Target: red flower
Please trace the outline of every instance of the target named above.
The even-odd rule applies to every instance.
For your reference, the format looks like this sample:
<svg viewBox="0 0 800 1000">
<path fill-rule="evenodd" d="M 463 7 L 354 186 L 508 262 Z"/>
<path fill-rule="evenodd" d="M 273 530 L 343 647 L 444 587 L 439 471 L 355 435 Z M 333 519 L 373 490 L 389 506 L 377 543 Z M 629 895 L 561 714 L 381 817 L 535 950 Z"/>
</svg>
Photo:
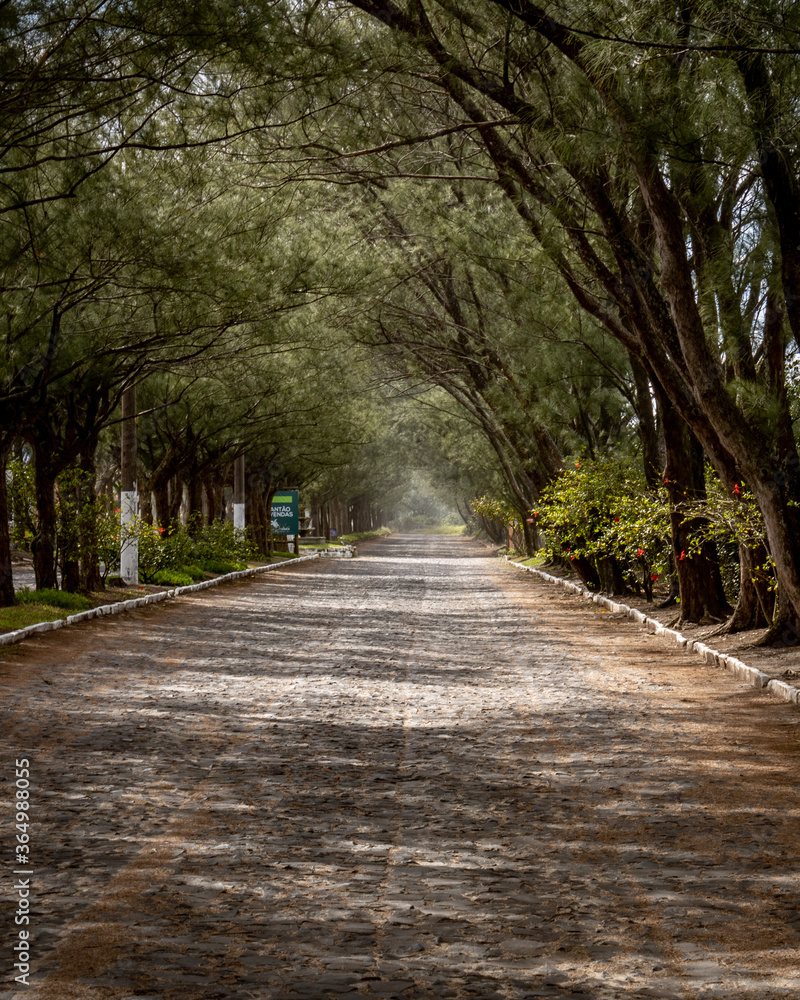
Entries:
<svg viewBox="0 0 800 1000">
<path fill-rule="evenodd" d="M 158 528 L 159 533 L 163 534 L 164 528 L 160 526 Z"/>
<path fill-rule="evenodd" d="M 615 523 L 619 523 L 619 518 L 617 517 L 615 517 L 614 520 Z"/>
<path fill-rule="evenodd" d="M 653 573 L 651 577 L 652 581 L 657 581 L 659 576 L 659 574 L 657 573 Z"/>
<path fill-rule="evenodd" d="M 575 463 L 575 467 L 578 468 L 582 467 L 581 466 L 581 462 L 580 461 L 576 461 Z"/>
<path fill-rule="evenodd" d="M 638 549 L 637 550 L 637 557 L 642 557 L 644 554 L 644 549 L 640 548 Z"/>
<path fill-rule="evenodd" d="M 574 561 L 574 555 L 570 555 L 571 562 L 572 561 Z"/>
<path fill-rule="evenodd" d="M 685 558 L 685 550 L 682 550 L 679 557 L 682 562 Z"/>
<path fill-rule="evenodd" d="M 739 495 L 740 493 L 740 488 L 738 482 L 734 487 L 734 491 L 733 489 L 734 494 Z"/>
<path fill-rule="evenodd" d="M 667 478 L 666 477 L 663 481 L 664 484 L 667 484 L 671 481 Z"/>
</svg>

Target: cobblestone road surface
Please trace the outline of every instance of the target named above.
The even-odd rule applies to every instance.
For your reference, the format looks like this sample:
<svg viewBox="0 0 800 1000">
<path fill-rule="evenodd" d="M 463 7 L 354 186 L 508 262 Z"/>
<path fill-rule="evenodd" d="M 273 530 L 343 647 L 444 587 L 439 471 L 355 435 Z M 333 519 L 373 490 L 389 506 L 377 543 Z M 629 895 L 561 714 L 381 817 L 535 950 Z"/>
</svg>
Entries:
<svg viewBox="0 0 800 1000">
<path fill-rule="evenodd" d="M 32 760 L 32 986 L 12 986 L 13 913 L 7 917 L 4 997 L 36 1000 L 178 1000 L 326 998 L 642 998 L 800 998 L 798 871 L 798 711 L 767 699 L 638 630 L 504 565 L 463 539 L 398 537 L 365 548 L 357 560 L 315 562 L 165 606 L 58 632 L 1 652 L 2 735 L 10 796 L 15 756 Z M 13 852 L 13 817 L 6 810 L 5 858 Z"/>
</svg>

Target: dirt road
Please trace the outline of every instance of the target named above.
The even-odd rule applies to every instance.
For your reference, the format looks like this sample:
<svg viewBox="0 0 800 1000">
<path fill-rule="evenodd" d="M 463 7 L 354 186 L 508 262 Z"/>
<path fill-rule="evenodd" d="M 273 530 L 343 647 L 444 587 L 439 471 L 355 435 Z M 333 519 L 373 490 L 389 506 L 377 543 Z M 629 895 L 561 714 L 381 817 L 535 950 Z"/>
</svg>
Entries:
<svg viewBox="0 0 800 1000">
<path fill-rule="evenodd" d="M 523 998 L 795 1000 L 800 995 L 799 714 L 652 638 L 495 560 L 463 539 L 406 536 L 366 546 L 358 560 L 314 562 L 163 606 L 64 630 L 0 651 L 3 757 L 9 798 L 14 796 L 14 760 L 29 758 L 31 783 L 30 874 L 6 874 L 3 1000 L 178 1000 L 326 998 Z M 20 893 L 30 877 L 29 986 L 14 982 Z M 3 856 L 13 858 L 14 816 L 7 810 Z"/>
</svg>

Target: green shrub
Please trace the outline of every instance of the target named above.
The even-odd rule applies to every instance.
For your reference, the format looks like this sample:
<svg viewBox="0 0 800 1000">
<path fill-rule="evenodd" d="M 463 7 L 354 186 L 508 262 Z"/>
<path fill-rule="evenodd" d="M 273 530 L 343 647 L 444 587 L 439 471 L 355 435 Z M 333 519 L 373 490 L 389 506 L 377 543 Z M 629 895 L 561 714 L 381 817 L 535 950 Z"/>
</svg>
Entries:
<svg viewBox="0 0 800 1000">
<path fill-rule="evenodd" d="M 193 562 L 202 565 L 209 561 L 246 564 L 248 559 L 254 558 L 255 552 L 245 534 L 236 530 L 230 521 L 217 520 L 194 531 L 190 541 L 188 552 L 189 559 Z"/>
<path fill-rule="evenodd" d="M 241 570 L 246 568 L 246 564 L 240 562 L 236 563 L 232 562 L 228 562 L 221 560 L 212 559 L 201 562 L 202 569 L 206 572 L 221 575 Z"/>
<path fill-rule="evenodd" d="M 179 567 L 179 571 L 191 577 L 194 582 L 198 582 L 204 580 L 206 577 L 206 573 L 200 566 L 193 564 L 186 564 Z"/>
<path fill-rule="evenodd" d="M 617 460 L 591 461 L 577 460 L 573 468 L 567 470 L 543 492 L 539 505 L 531 513 L 544 536 L 551 560 L 569 559 L 583 575 L 587 566 L 592 569 L 605 586 L 611 569 L 636 591 L 643 590 L 648 599 L 652 599 L 652 584 L 668 569 L 671 540 L 668 500 L 665 489 L 649 490 L 641 472 Z"/>
<path fill-rule="evenodd" d="M 74 612 L 86 610 L 92 607 L 92 602 L 82 595 L 53 589 L 47 588 L 39 590 L 21 590 L 16 595 L 17 602 L 24 604 L 38 604 Z"/>
<path fill-rule="evenodd" d="M 152 583 L 164 586 L 188 586 L 195 582 L 189 574 L 172 569 L 164 569 L 156 572 L 152 578 Z"/>
<path fill-rule="evenodd" d="M 218 521 L 197 529 L 194 536 L 182 525 L 174 525 L 166 529 L 136 519 L 129 528 L 127 537 L 137 539 L 139 552 L 139 575 L 144 583 L 164 583 L 156 578 L 161 571 L 173 571 L 192 576 L 194 580 L 203 580 L 206 573 L 230 572 L 238 568 L 246 568 L 247 560 L 253 557 L 254 551 L 244 535 L 236 531 L 230 522 Z M 220 570 L 208 568 L 209 564 L 224 565 L 226 569 Z"/>
</svg>

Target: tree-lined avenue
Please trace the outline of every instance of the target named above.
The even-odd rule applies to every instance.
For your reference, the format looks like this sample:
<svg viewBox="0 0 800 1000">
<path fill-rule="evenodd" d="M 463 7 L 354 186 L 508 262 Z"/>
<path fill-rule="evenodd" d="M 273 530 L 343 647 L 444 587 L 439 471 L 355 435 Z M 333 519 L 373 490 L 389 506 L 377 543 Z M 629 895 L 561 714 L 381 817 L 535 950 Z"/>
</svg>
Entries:
<svg viewBox="0 0 800 1000">
<path fill-rule="evenodd" d="M 316 561 L 164 606 L 47 635 L 1 653 L 4 759 L 31 759 L 32 1000 L 70 1000 L 384 997 L 421 998 L 579 997 L 603 1000 L 718 998 L 786 1000 L 799 992 L 797 714 L 641 632 L 498 562 L 466 539 L 400 535 L 365 547 L 359 559 Z"/>
</svg>

